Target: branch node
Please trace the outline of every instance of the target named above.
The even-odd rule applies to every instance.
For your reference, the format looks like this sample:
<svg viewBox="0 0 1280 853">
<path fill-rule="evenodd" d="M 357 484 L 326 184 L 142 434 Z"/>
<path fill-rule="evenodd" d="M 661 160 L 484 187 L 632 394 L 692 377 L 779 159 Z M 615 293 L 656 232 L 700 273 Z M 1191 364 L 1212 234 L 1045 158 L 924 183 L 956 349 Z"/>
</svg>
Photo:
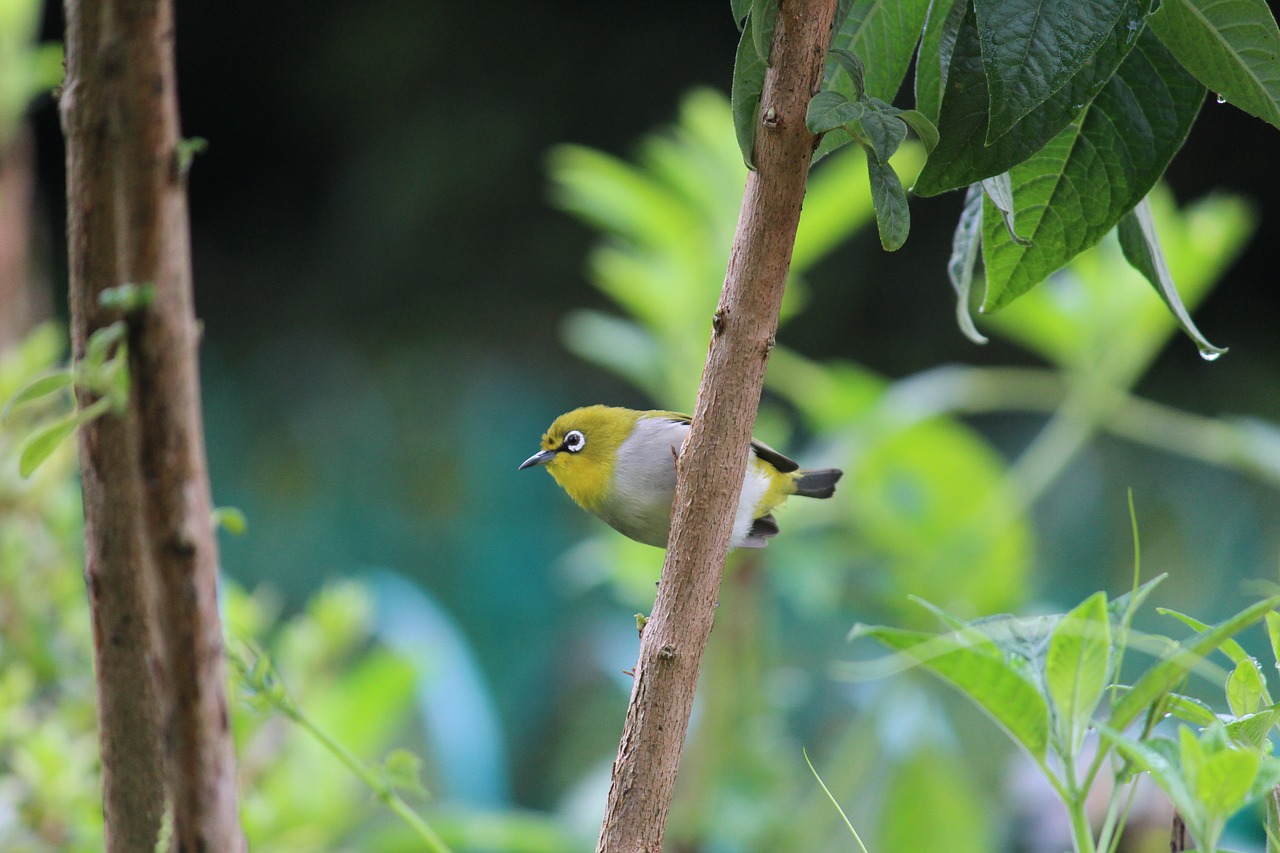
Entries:
<svg viewBox="0 0 1280 853">
<path fill-rule="evenodd" d="M 764 127 L 768 129 L 775 129 L 780 125 L 781 120 L 777 110 L 772 106 L 763 112 L 761 121 Z"/>
<path fill-rule="evenodd" d="M 713 320 L 712 325 L 714 334 L 718 336 L 724 333 L 727 321 L 728 309 L 722 306 L 717 308 L 713 316 Z"/>
<path fill-rule="evenodd" d="M 670 661 L 674 659 L 676 655 L 676 650 L 674 646 L 670 644 L 664 644 L 659 649 L 657 653 L 658 659 L 664 661 Z"/>
</svg>

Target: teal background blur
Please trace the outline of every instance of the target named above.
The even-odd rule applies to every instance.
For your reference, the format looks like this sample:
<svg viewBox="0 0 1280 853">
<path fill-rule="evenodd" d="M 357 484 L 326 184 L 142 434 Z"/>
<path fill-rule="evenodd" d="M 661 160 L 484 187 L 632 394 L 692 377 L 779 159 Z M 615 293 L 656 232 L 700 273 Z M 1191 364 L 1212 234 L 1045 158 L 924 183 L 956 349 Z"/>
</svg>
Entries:
<svg viewBox="0 0 1280 853">
<path fill-rule="evenodd" d="M 179 72 L 184 133 L 210 140 L 189 176 L 208 449 L 215 502 L 244 510 L 248 533 L 221 541 L 225 572 L 250 589 L 266 583 L 296 607 L 326 581 L 355 575 L 375 586 L 386 640 L 453 674 L 423 692 L 424 738 L 445 801 L 579 813 L 584 824 L 599 818 L 595 800 L 621 726 L 637 644 L 631 614 L 648 608 L 634 575 L 583 577 L 583 540 L 598 542 L 602 525 L 576 509 L 542 472 L 515 472 L 555 414 L 588 403 L 689 408 L 692 399 L 656 399 L 565 347 L 561 323 L 580 308 L 620 313 L 588 276 L 587 256 L 601 234 L 549 201 L 548 151 L 569 142 L 630 159 L 641 137 L 677 120 L 682 96 L 699 85 L 726 93 L 737 36 L 725 2 L 479 4 L 447 2 L 234 3 L 178 3 Z M 1126 489 L 1133 488 L 1149 574 L 1171 572 L 1162 602 L 1209 620 L 1239 608 L 1247 581 L 1278 578 L 1280 503 L 1275 481 L 1103 436 L 1090 441 L 1031 507 L 1027 587 L 991 598 L 1025 610 L 1066 608 L 1095 589 L 1126 590 L 1132 559 Z M 1196 315 L 1201 330 L 1232 352 L 1211 365 L 1175 335 L 1136 384 L 1137 393 L 1202 416 L 1241 415 L 1280 424 L 1280 298 L 1280 136 L 1258 120 L 1210 103 L 1168 178 L 1179 204 L 1218 190 L 1241 193 L 1256 211 L 1257 232 Z M 912 201 L 912 238 L 895 256 L 881 252 L 872 227 L 859 230 L 805 271 L 804 297 L 779 342 L 808 359 L 852 362 L 891 381 L 947 364 L 1038 366 L 1038 356 L 1002 337 L 978 348 L 959 333 L 945 267 L 960 196 Z M 764 683 L 791 739 L 837 752 L 860 734 L 849 720 L 868 705 L 867 687 L 835 684 L 826 672 L 855 620 L 903 618 L 876 605 L 875 558 L 828 560 L 828 542 L 778 558 L 827 568 L 743 586 L 742 599 L 765 598 L 773 652 Z M 37 109 L 46 262 L 63 283 L 61 150 L 52 106 Z M 804 463 L 832 452 L 796 403 L 772 391 L 769 440 Z M 1018 457 L 1045 421 L 1041 414 L 994 412 L 966 421 L 1004 461 Z M 715 815 L 749 814 L 750 792 L 717 791 Z M 780 514 L 783 535 L 804 536 L 799 501 Z M 650 548 L 625 558 L 658 574 L 662 553 Z M 868 738 L 917 738 L 901 720 Z M 705 849 L 747 849 L 747 842 L 726 840 Z M 962 716 L 964 737 L 986 725 Z M 684 339 L 698 353 L 706 338 Z"/>
</svg>

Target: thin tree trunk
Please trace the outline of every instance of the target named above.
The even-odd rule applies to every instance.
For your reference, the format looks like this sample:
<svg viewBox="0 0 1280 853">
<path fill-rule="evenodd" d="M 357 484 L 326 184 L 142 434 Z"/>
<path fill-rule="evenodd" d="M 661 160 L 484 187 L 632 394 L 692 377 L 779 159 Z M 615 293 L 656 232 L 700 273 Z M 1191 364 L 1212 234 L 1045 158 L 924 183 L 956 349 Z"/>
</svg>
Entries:
<svg viewBox="0 0 1280 853">
<path fill-rule="evenodd" d="M 1180 813 L 1175 811 L 1172 823 L 1170 845 L 1170 853 L 1179 853 L 1192 849 L 1194 842 Z"/>
<path fill-rule="evenodd" d="M 30 128 L 23 124 L 10 139 L 0 139 L 0 354 L 17 343 L 30 328 L 50 314 L 44 292 L 33 280 L 29 260 L 34 189 L 35 149 Z"/>
<path fill-rule="evenodd" d="M 811 156 L 816 141 L 804 125 L 808 102 L 820 86 L 836 0 L 783 0 L 778 14 L 769 69 L 765 77 L 755 151 L 757 170 L 749 175 L 690 432 L 680 458 L 671 536 L 655 605 L 642 636 L 632 695 L 616 760 L 597 853 L 660 853 L 702 655 L 711 627 L 767 360 L 774 344 L 780 305 L 792 254 Z"/>
<path fill-rule="evenodd" d="M 185 185 L 176 154 L 180 138 L 173 57 L 173 12 L 167 0 L 65 0 L 67 75 L 60 104 L 67 144 L 70 299 L 74 358 L 82 357 L 92 332 L 122 318 L 127 322 L 131 389 L 127 413 L 106 415 L 81 430 L 81 455 L 86 523 L 86 574 L 94 620 L 108 848 L 111 852 L 153 850 L 166 799 L 173 810 L 173 848 L 184 853 L 234 853 L 244 848 L 237 817 L 234 755 L 229 731 L 225 665 L 216 595 L 218 557 L 212 527 L 198 386 Z M 154 301 L 124 316 L 99 304 L 101 292 L 127 283 L 155 285 Z"/>
</svg>

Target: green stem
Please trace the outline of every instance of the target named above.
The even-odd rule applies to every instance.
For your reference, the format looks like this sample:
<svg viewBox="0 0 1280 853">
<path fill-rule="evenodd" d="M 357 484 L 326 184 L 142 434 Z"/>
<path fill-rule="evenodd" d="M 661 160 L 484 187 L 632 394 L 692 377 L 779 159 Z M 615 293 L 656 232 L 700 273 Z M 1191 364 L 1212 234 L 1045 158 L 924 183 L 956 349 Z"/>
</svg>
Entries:
<svg viewBox="0 0 1280 853">
<path fill-rule="evenodd" d="M 310 734 L 366 784 L 382 802 L 401 818 L 423 839 L 431 853 L 453 853 L 449 847 L 430 825 L 407 804 L 386 781 L 376 774 L 344 745 L 332 737 L 307 717 L 295 706 L 290 703 L 278 706 L 282 712 Z"/>
</svg>

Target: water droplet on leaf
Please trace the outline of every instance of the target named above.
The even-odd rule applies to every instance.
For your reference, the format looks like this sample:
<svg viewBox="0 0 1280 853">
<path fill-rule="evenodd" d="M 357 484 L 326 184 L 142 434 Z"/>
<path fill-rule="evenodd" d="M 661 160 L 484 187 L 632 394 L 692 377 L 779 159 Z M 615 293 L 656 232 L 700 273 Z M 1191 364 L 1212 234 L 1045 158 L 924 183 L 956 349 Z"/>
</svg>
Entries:
<svg viewBox="0 0 1280 853">
<path fill-rule="evenodd" d="M 1202 358 L 1206 361 L 1212 362 L 1217 360 L 1226 350 L 1220 350 L 1208 348 L 1203 346 L 1199 348 L 1199 352 Z"/>
</svg>

